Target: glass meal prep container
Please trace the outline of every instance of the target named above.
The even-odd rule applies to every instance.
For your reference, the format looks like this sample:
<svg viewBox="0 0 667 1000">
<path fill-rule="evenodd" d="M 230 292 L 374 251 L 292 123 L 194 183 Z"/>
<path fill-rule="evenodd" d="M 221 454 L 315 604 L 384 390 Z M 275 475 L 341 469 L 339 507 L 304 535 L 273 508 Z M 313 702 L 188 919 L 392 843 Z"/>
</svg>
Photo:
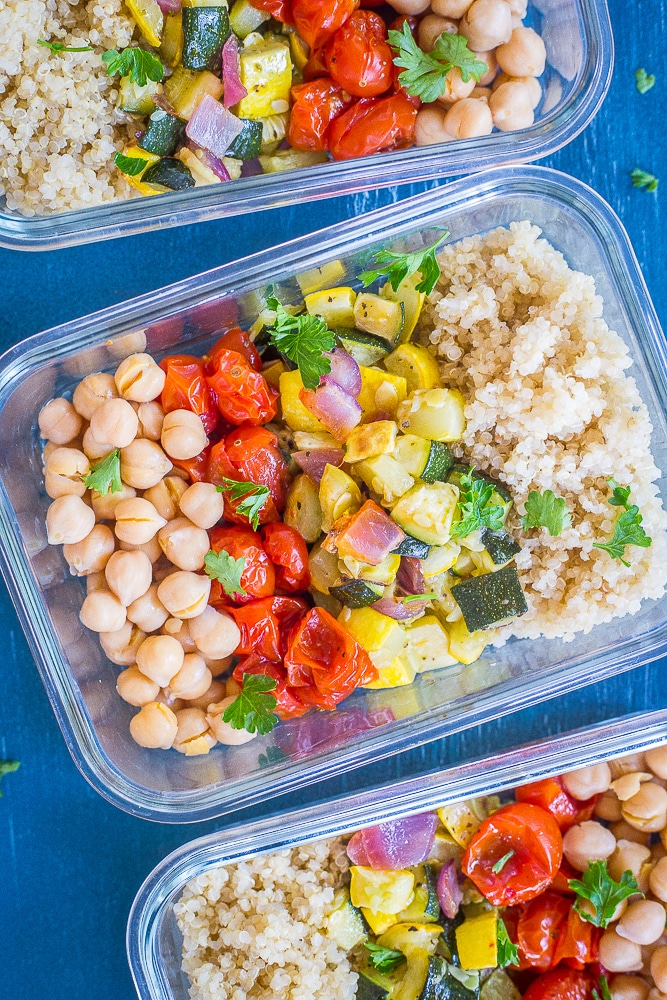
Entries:
<svg viewBox="0 0 667 1000">
<path fill-rule="evenodd" d="M 325 801 L 311 807 L 272 816 L 257 822 L 242 824 L 190 841 L 169 855 L 151 872 L 137 893 L 128 920 L 126 944 L 129 963 L 140 1000 L 188 1000 L 188 981 L 181 969 L 182 938 L 173 909 L 187 882 L 211 869 L 315 841 L 341 836 L 376 824 L 433 810 L 448 804 L 477 797 L 491 795 L 578 768 L 664 744 L 667 739 L 667 710 L 626 715 L 607 723 L 530 743 L 488 758 L 473 759 L 451 769 L 431 771 L 423 775 L 369 791 Z"/>
<path fill-rule="evenodd" d="M 453 241 L 517 220 L 530 219 L 573 266 L 594 276 L 608 323 L 627 343 L 634 361 L 632 370 L 654 426 L 653 451 L 658 468 L 667 469 L 667 362 L 663 337 L 626 234 L 608 206 L 581 182 L 542 167 L 513 167 L 466 179 L 223 267 L 33 337 L 11 349 L 0 361 L 0 555 L 7 584 L 70 751 L 83 776 L 109 801 L 137 816 L 167 822 L 189 822 L 218 816 L 528 706 L 659 657 L 667 653 L 667 598 L 643 603 L 640 612 L 597 627 L 568 644 L 548 639 L 512 641 L 500 648 L 489 647 L 478 661 L 424 673 L 409 687 L 357 691 L 333 712 L 309 713 L 244 746 L 216 748 L 204 758 L 142 749 L 131 738 L 127 727 L 134 710 L 116 695 L 116 669 L 105 657 L 96 637 L 78 621 L 86 580 L 70 576 L 60 549 L 47 546 L 44 521 L 49 500 L 41 486 L 41 448 L 37 426 L 37 413 L 46 401 L 69 390 L 88 372 L 115 369 L 120 359 L 143 347 L 158 358 L 172 352 L 202 354 L 226 327 L 253 323 L 258 311 L 258 292 L 274 282 L 283 301 L 297 300 L 302 288 L 329 287 L 326 265 L 335 260 L 339 283 L 345 284 L 381 245 L 414 249 L 433 243 L 435 227 L 448 227 Z"/>
<path fill-rule="evenodd" d="M 206 186 L 184 192 L 112 202 L 91 208 L 29 219 L 0 207 L 0 245 L 14 249 L 43 250 L 112 238 L 175 225 L 183 225 L 324 198 L 344 196 L 364 190 L 463 174 L 509 163 L 525 162 L 549 155 L 576 137 L 591 121 L 603 101 L 611 79 L 613 60 L 613 41 L 606 0 L 530 0 L 525 24 L 533 27 L 543 36 L 547 51 L 547 67 L 541 79 L 544 93 L 533 126 L 513 133 L 497 132 L 482 138 L 409 149 L 291 171 L 243 178 L 228 184 Z"/>
</svg>

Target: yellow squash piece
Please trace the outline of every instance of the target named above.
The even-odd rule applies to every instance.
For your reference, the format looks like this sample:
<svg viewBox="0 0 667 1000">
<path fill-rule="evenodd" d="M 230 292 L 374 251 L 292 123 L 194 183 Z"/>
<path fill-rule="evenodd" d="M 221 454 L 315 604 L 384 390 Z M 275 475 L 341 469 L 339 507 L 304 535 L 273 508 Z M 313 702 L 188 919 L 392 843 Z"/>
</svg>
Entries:
<svg viewBox="0 0 667 1000">
<path fill-rule="evenodd" d="M 466 919 L 456 928 L 456 936 L 457 946 L 461 967 L 466 970 L 478 970 L 497 966 L 497 928 L 498 912 L 494 909 Z"/>
<path fill-rule="evenodd" d="M 358 462 L 379 455 L 391 455 L 395 449 L 397 432 L 398 428 L 395 421 L 381 420 L 359 425 L 352 429 L 345 443 L 345 461 L 349 463 Z"/>
<path fill-rule="evenodd" d="M 372 491 L 379 496 L 384 504 L 389 505 L 394 503 L 414 486 L 414 480 L 405 469 L 392 455 L 383 454 L 358 462 L 355 466 L 355 471 Z"/>
<path fill-rule="evenodd" d="M 409 647 L 398 656 L 393 658 L 387 666 L 377 666 L 379 676 L 377 680 L 367 683 L 364 687 L 373 690 L 399 687 L 411 684 L 414 680 L 417 673 L 417 658 Z M 368 654 L 373 662 L 378 653 Z"/>
<path fill-rule="evenodd" d="M 417 948 L 426 950 L 431 955 L 435 954 L 439 938 L 444 928 L 436 923 L 422 923 L 400 922 L 395 924 L 378 938 L 376 943 L 383 947 L 400 951 L 407 956 Z"/>
<path fill-rule="evenodd" d="M 304 387 L 300 372 L 297 370 L 282 373 L 279 380 L 281 399 L 281 405 L 283 418 L 292 431 L 322 432 L 326 434 L 326 429 L 316 417 L 304 406 L 299 397 L 299 393 Z"/>
<path fill-rule="evenodd" d="M 121 172 L 123 177 L 127 183 L 138 191 L 141 195 L 153 195 L 158 193 L 154 188 L 147 184 L 142 183 L 141 178 L 149 166 L 159 161 L 160 157 L 156 154 L 146 151 L 135 145 L 129 145 L 124 148 L 122 152 L 122 156 L 146 161 L 145 165 L 139 174 L 132 176 Z"/>
<path fill-rule="evenodd" d="M 309 314 L 319 316 L 324 320 L 331 329 L 340 328 L 351 329 L 355 327 L 354 312 L 354 304 L 357 296 L 355 291 L 349 287 L 343 286 L 339 287 L 326 289 L 308 294 L 304 298 L 304 303 Z"/>
<path fill-rule="evenodd" d="M 458 662 L 449 652 L 447 633 L 439 621 L 434 615 L 427 614 L 407 628 L 408 648 L 417 659 L 417 672 L 421 673 L 430 670 L 452 665 Z"/>
<path fill-rule="evenodd" d="M 189 120 L 195 109 L 205 96 L 210 95 L 217 101 L 223 94 L 223 82 L 214 74 L 206 70 L 202 71 L 194 71 L 178 66 L 166 81 L 164 87 L 166 96 L 178 117 L 184 120 Z"/>
<path fill-rule="evenodd" d="M 295 276 L 304 297 L 309 294 L 334 285 L 345 277 L 346 271 L 342 262 L 336 259 L 328 262 L 319 267 L 307 270 Z"/>
<path fill-rule="evenodd" d="M 382 934 L 398 921 L 398 914 L 388 914 L 380 912 L 376 912 L 366 907 L 362 907 L 361 911 L 371 931 L 374 935 L 378 935 Z"/>
<path fill-rule="evenodd" d="M 217 183 L 221 183 L 221 179 L 204 163 L 199 159 L 194 151 L 184 146 L 177 152 L 176 157 L 187 166 L 195 181 L 195 187 L 204 186 Z"/>
<path fill-rule="evenodd" d="M 347 514 L 355 513 L 362 506 L 362 497 L 358 486 L 352 478 L 342 470 L 332 465 L 327 464 L 322 475 L 319 490 L 319 498 L 322 511 L 322 526 L 324 531 L 330 531 L 337 520 Z"/>
<path fill-rule="evenodd" d="M 421 483 L 414 486 L 399 499 L 390 515 L 407 533 L 431 545 L 444 545 L 450 541 L 453 519 L 458 510 L 459 490 L 450 483 L 425 484 Z"/>
<path fill-rule="evenodd" d="M 406 278 L 399 284 L 396 292 L 389 283 L 384 285 L 380 293 L 383 298 L 402 303 L 404 311 L 403 327 L 399 339 L 401 343 L 406 342 L 410 339 L 419 318 L 425 299 L 425 293 L 417 291 L 415 286 L 422 280 L 422 275 L 418 272 Z"/>
<path fill-rule="evenodd" d="M 466 423 L 464 413 L 465 399 L 457 389 L 433 388 L 413 391 L 405 401 L 398 408 L 397 419 L 401 430 L 437 441 L 452 442 L 460 440 L 464 432 Z"/>
<path fill-rule="evenodd" d="M 352 609 L 345 607 L 337 619 L 369 654 L 372 661 L 379 670 L 390 665 L 393 659 L 402 653 L 407 643 L 406 631 L 397 621 L 382 614 L 369 607 Z"/>
<path fill-rule="evenodd" d="M 292 82 L 292 63 L 289 42 L 285 38 L 285 42 L 279 41 L 259 42 L 244 46 L 240 53 L 240 76 L 241 82 L 247 91 L 247 95 L 235 107 L 235 113 L 241 118 L 259 119 L 288 110 L 289 99 Z"/>
<path fill-rule="evenodd" d="M 149 44 L 155 47 L 159 47 L 161 43 L 164 21 L 164 16 L 157 0 L 126 0 L 126 5 L 136 22 L 140 30 Z"/>
<path fill-rule="evenodd" d="M 480 825 L 483 817 L 482 811 L 475 808 L 475 800 L 464 801 L 442 806 L 437 810 L 439 819 L 456 843 L 463 848 L 467 848 Z"/>
<path fill-rule="evenodd" d="M 361 866 L 350 866 L 350 896 L 352 904 L 357 907 L 364 907 L 376 912 L 387 914 L 398 913 L 407 906 L 413 894 L 414 884 L 414 874 L 406 870 L 384 870 Z"/>
<path fill-rule="evenodd" d="M 171 68 L 177 67 L 181 60 L 184 38 L 182 24 L 182 13 L 178 12 L 177 14 L 167 15 L 165 19 L 160 50 L 161 61 Z"/>
<path fill-rule="evenodd" d="M 458 559 L 460 552 L 460 545 L 453 541 L 450 541 L 444 545 L 432 546 L 428 556 L 422 562 L 422 570 L 425 580 L 430 579 L 443 573 L 452 568 Z"/>
<path fill-rule="evenodd" d="M 369 292 L 361 292 L 357 297 L 354 310 L 355 325 L 358 329 L 384 338 L 392 345 L 396 342 L 403 328 L 403 307 L 401 303 L 391 301 Z"/>
<path fill-rule="evenodd" d="M 395 415 L 398 406 L 407 396 L 407 381 L 401 376 L 397 376 L 377 368 L 360 366 L 362 385 L 358 400 L 362 408 L 362 421 L 367 422 Z"/>
<path fill-rule="evenodd" d="M 344 556 L 340 561 L 341 574 L 352 578 L 380 584 L 387 585 L 393 582 L 400 566 L 401 559 L 400 555 L 389 553 L 378 565 L 372 565 L 363 562 L 351 556 Z"/>
<path fill-rule="evenodd" d="M 409 343 L 401 345 L 384 359 L 385 366 L 391 373 L 405 377 L 407 382 L 409 392 L 432 389 L 438 387 L 440 383 L 440 374 L 438 365 L 434 357 L 425 347 Z"/>
<path fill-rule="evenodd" d="M 447 624 L 447 628 L 450 654 L 461 663 L 469 664 L 478 659 L 493 636 L 487 631 L 478 631 L 470 633 L 462 617 L 456 621 Z"/>
</svg>

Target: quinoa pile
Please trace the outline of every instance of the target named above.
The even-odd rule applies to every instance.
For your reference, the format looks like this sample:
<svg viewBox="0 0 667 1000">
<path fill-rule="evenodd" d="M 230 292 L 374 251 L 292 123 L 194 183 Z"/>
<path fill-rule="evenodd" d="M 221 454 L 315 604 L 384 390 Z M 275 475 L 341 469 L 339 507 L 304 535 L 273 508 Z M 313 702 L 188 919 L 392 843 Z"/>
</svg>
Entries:
<svg viewBox="0 0 667 1000">
<path fill-rule="evenodd" d="M 291 849 L 202 873 L 188 883 L 174 909 L 183 938 L 183 970 L 189 978 L 191 1000 L 354 1000 L 358 975 L 352 971 L 346 953 L 326 936 L 326 919 L 332 910 L 335 890 L 341 885 L 349 864 L 342 839 L 334 839 Z"/>
<path fill-rule="evenodd" d="M 563 256 L 541 237 L 541 230 L 525 221 L 447 246 L 440 255 L 441 277 L 422 314 L 420 329 L 425 340 L 436 346 L 445 386 L 459 388 L 466 398 L 466 429 L 459 451 L 507 485 L 516 501 L 509 525 L 521 538 L 522 552 L 515 558 L 530 610 L 498 632 L 498 643 L 510 637 L 560 637 L 567 640 L 613 618 L 637 612 L 643 599 L 662 597 L 667 581 L 667 518 L 654 482 L 661 476 L 651 454 L 651 421 L 634 379 L 625 372 L 633 364 L 626 345 L 602 318 L 603 304 L 591 276 L 570 269 Z M 610 478 L 631 489 L 630 502 L 638 505 L 652 546 L 626 548 L 630 568 L 592 544 L 611 539 L 619 509 L 608 504 Z M 566 499 L 573 525 L 552 538 L 545 527 L 522 533 L 519 520 L 530 490 L 549 490 Z"/>
<path fill-rule="evenodd" d="M 92 0 L 85 2 L 58 0 L 7 0 L 0 5 L 0 195 L 6 194 L 7 208 L 28 216 L 82 208 L 130 196 L 131 190 L 113 164 L 114 153 L 122 147 L 130 117 L 116 108 L 117 86 L 100 59 L 100 50 L 127 48 L 134 31 L 134 21 L 122 12 L 122 0 Z M 94 51 L 56 54 L 36 43 L 41 39 L 71 46 L 94 45 Z"/>
</svg>

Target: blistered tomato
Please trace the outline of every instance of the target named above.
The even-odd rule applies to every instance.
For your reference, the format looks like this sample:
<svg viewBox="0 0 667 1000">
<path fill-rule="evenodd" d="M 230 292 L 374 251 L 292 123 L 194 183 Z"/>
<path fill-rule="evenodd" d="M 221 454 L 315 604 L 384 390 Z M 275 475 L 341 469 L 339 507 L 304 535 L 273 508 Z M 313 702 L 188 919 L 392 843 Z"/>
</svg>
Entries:
<svg viewBox="0 0 667 1000">
<path fill-rule="evenodd" d="M 219 338 L 208 353 L 207 367 L 209 363 L 215 371 L 215 354 L 222 349 L 236 351 L 244 356 L 255 370 L 260 371 L 262 366 L 261 357 L 248 332 L 243 330 L 239 327 L 233 327 Z"/>
<path fill-rule="evenodd" d="M 219 412 L 232 426 L 247 423 L 257 426 L 270 421 L 276 415 L 278 392 L 266 382 L 261 374 L 253 369 L 246 357 L 236 351 L 222 349 L 217 351 L 207 367 L 206 380 L 210 388 L 216 393 Z"/>
<path fill-rule="evenodd" d="M 307 545 L 298 531 L 286 524 L 278 522 L 265 525 L 260 529 L 265 549 L 276 569 L 276 586 L 291 593 L 306 590 L 310 583 L 310 576 Z"/>
<path fill-rule="evenodd" d="M 288 462 L 280 449 L 277 436 L 266 428 L 242 426 L 227 435 L 225 439 L 226 453 L 234 467 L 238 470 L 238 479 L 268 487 L 274 504 L 278 512 L 283 509 L 291 481 L 288 469 Z M 259 518 L 262 523 L 269 518 Z"/>
<path fill-rule="evenodd" d="M 328 40 L 344 23 L 347 19 L 359 6 L 359 0 L 293 0 L 292 7 L 293 22 L 298 32 L 311 49 L 316 49 L 325 44 Z"/>
<path fill-rule="evenodd" d="M 247 656 L 254 652 L 261 657 L 276 662 L 281 662 L 287 644 L 287 635 L 293 626 L 307 613 L 309 606 L 303 599 L 278 596 L 253 601 L 239 608 L 229 607 L 228 611 L 234 618 L 241 632 L 241 638 L 234 654 L 238 656 Z"/>
<path fill-rule="evenodd" d="M 241 683 L 245 674 L 258 674 L 270 677 L 276 681 L 276 687 L 271 693 L 276 699 L 275 714 L 281 719 L 295 718 L 303 715 L 309 710 L 310 706 L 305 704 L 299 697 L 297 692 L 288 686 L 286 670 L 281 665 L 261 656 L 256 653 L 252 653 L 237 664 L 233 673 L 234 679 Z"/>
<path fill-rule="evenodd" d="M 578 801 L 568 794 L 560 777 L 554 777 L 541 780 L 517 788 L 515 793 L 517 801 L 529 802 L 547 810 L 553 815 L 560 828 L 564 832 L 572 826 L 589 819 L 592 815 L 597 799 L 594 797 L 584 802 Z"/>
<path fill-rule="evenodd" d="M 331 123 L 351 102 L 352 98 L 333 80 L 326 76 L 291 88 L 294 101 L 291 111 L 287 135 L 289 145 L 296 149 L 321 151 L 328 149 L 328 134 Z"/>
<path fill-rule="evenodd" d="M 240 579 L 241 585 L 246 592 L 246 597 L 236 594 L 233 599 L 238 603 L 245 603 L 254 599 L 272 596 L 275 589 L 275 574 L 274 567 L 263 546 L 259 534 L 250 528 L 238 525 L 229 527 L 214 527 L 209 534 L 211 547 L 216 553 L 224 549 L 235 559 L 244 558 L 245 564 Z M 225 594 L 217 580 L 213 580 L 211 591 L 210 604 L 219 603 L 226 607 L 232 598 Z"/>
<path fill-rule="evenodd" d="M 332 37 L 325 48 L 326 66 L 333 80 L 348 93 L 360 97 L 373 97 L 384 93 L 392 83 L 393 73 L 393 53 L 387 42 L 387 29 L 381 17 L 373 12 L 360 10 L 352 13 L 345 23 Z"/>
<path fill-rule="evenodd" d="M 384 150 L 409 146 L 414 142 L 414 131 L 417 109 L 403 93 L 397 93 L 383 98 L 364 98 L 338 116 L 331 125 L 329 136 L 329 149 L 334 159 L 340 160 L 369 155 Z"/>
<path fill-rule="evenodd" d="M 540 976 L 533 982 L 523 994 L 523 1000 L 589 1000 L 592 996 L 593 983 L 590 976 L 585 973 L 566 967 L 559 967 Z"/>
<path fill-rule="evenodd" d="M 160 361 L 160 367 L 167 373 L 160 400 L 166 413 L 178 409 L 188 409 L 200 416 L 207 434 L 211 434 L 217 425 L 219 418 L 216 397 L 205 377 L 204 363 L 201 359 L 187 355 L 171 355 Z"/>
</svg>

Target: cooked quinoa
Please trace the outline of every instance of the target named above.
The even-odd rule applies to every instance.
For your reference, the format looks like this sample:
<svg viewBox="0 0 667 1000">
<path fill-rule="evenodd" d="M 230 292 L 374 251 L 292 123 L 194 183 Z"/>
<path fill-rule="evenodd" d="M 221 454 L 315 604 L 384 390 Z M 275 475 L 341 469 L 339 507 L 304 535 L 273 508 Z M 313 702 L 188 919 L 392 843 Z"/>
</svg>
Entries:
<svg viewBox="0 0 667 1000">
<path fill-rule="evenodd" d="M 129 196 L 132 191 L 112 163 L 115 151 L 122 148 L 131 118 L 116 108 L 117 86 L 100 59 L 100 50 L 125 48 L 131 41 L 135 22 L 122 12 L 123 0 L 91 0 L 85 4 L 61 0 L 7 0 L 0 5 L 0 193 L 6 196 L 7 208 L 27 216 L 87 207 Z M 56 54 L 36 42 L 41 39 L 73 46 L 94 45 L 94 51 Z"/>
<path fill-rule="evenodd" d="M 326 921 L 333 908 L 334 892 L 342 883 L 349 864 L 343 842 L 337 839 L 299 847 L 208 871 L 188 882 L 174 910 L 183 937 L 182 968 L 189 978 L 191 1000 L 343 1000 L 354 1000 L 358 975 L 351 969 L 346 953 L 326 936 Z"/>
<path fill-rule="evenodd" d="M 639 611 L 640 601 L 663 596 L 667 579 L 667 519 L 655 483 L 660 476 L 651 453 L 652 422 L 629 370 L 632 363 L 626 344 L 604 321 L 602 300 L 591 276 L 570 269 L 562 254 L 541 237 L 541 230 L 525 221 L 447 246 L 440 256 L 441 278 L 422 314 L 421 331 L 437 349 L 445 386 L 459 388 L 468 401 L 465 410 L 467 425 L 459 452 L 506 484 L 513 494 L 515 506 L 510 525 L 518 535 L 529 491 L 549 489 L 565 499 L 572 514 L 572 526 L 553 539 L 545 528 L 521 532 L 522 552 L 515 558 L 530 610 L 498 632 L 498 642 L 513 636 L 535 638 L 541 635 L 567 640 L 613 618 Z M 618 510 L 608 504 L 610 478 L 631 487 L 630 502 L 638 505 L 652 543 L 649 548 L 627 547 L 628 568 L 592 543 L 611 539 Z"/>
</svg>

